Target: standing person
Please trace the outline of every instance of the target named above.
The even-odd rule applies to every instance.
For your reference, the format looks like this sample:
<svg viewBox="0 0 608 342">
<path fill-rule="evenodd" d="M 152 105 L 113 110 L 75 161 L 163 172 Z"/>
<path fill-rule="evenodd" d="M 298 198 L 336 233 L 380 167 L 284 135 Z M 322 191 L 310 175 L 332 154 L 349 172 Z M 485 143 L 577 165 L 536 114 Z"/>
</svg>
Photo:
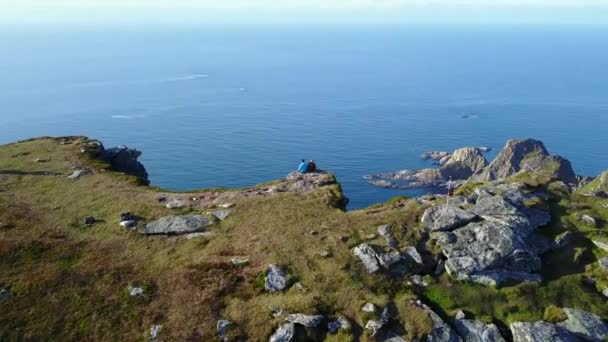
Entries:
<svg viewBox="0 0 608 342">
<path fill-rule="evenodd" d="M 452 177 L 449 177 L 449 179 L 447 183 L 447 188 L 448 192 L 447 197 L 447 204 L 449 207 L 449 199 L 454 196 L 454 186 L 452 181 Z"/>
<path fill-rule="evenodd" d="M 307 172 L 309 173 L 313 173 L 317 171 L 317 167 L 314 161 L 312 160 L 310 160 L 307 166 Z"/>
<path fill-rule="evenodd" d="M 304 161 L 306 160 L 302 159 L 301 162 L 298 167 L 298 172 L 302 173 L 306 173 L 308 169 L 308 164 Z"/>
</svg>

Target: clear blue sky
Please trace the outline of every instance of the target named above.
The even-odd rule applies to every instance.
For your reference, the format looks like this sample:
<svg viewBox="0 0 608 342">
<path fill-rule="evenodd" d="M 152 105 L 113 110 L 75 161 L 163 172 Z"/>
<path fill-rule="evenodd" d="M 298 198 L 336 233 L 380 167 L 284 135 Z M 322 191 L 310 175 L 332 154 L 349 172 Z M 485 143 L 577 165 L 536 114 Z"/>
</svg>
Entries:
<svg viewBox="0 0 608 342">
<path fill-rule="evenodd" d="M 5 23 L 104 23 L 108 24 L 123 23 L 180 23 L 204 20 L 214 22 L 237 22 L 308 21 L 312 20 L 333 21 L 379 21 L 402 20 L 435 21 L 459 21 L 472 22 L 483 21 L 546 22 L 589 24 L 608 24 L 608 0 L 426 0 L 209 0 L 0 0 L 0 20 Z"/>
</svg>

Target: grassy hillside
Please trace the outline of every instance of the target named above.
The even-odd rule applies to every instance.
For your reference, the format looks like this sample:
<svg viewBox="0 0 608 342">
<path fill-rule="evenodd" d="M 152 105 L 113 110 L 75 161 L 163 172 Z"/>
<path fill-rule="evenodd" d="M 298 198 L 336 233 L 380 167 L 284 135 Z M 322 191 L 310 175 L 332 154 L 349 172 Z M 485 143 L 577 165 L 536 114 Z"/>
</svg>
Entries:
<svg viewBox="0 0 608 342">
<path fill-rule="evenodd" d="M 425 336 L 432 326 L 426 312 L 409 303 L 411 299 L 420 298 L 445 318 L 451 318 L 456 309 L 463 309 L 486 321 L 494 321 L 503 327 L 511 321 L 542 319 L 546 308 L 553 306 L 578 307 L 608 318 L 608 305 L 599 292 L 583 283 L 584 274 L 601 273 L 593 265 L 597 258 L 608 255 L 593 245 L 589 238 L 603 235 L 607 228 L 608 210 L 596 199 L 554 191 L 548 205 L 552 208 L 553 224 L 545 229 L 546 236 L 554 237 L 566 231 L 574 232 L 574 241 L 569 247 L 547 254 L 543 259 L 543 284 L 523 285 L 501 289 L 485 288 L 453 281 L 445 274 L 439 277 L 425 276 L 430 286 L 423 288 L 383 274 L 369 274 L 351 252 L 351 248 L 365 241 L 385 245 L 383 237 L 371 236 L 381 224 L 390 224 L 400 247 L 415 246 L 423 253 L 425 268 L 420 274 L 432 273 L 437 254 L 418 224 L 425 206 L 404 198 L 361 210 L 345 212 L 339 208 L 342 196 L 339 184 L 331 184 L 309 192 L 259 192 L 269 184 L 247 190 L 213 190 L 213 196 L 229 199 L 234 205 L 228 218 L 210 227 L 211 237 L 187 239 L 182 236 L 148 236 L 118 226 L 120 213 L 131 212 L 141 217 L 140 224 L 166 215 L 189 213 L 206 214 L 221 204 L 210 200 L 177 209 L 168 209 L 159 199 L 164 197 L 203 198 L 211 192 L 203 190 L 177 194 L 139 185 L 134 177 L 110 171 L 107 164 L 91 159 L 79 150 L 87 138 L 44 138 L 0 146 L 0 288 L 8 289 L 13 295 L 0 303 L 0 340 L 105 340 L 140 341 L 146 338 L 152 325 L 162 324 L 161 336 L 165 340 L 216 341 L 216 321 L 225 318 L 236 324 L 230 335 L 253 341 L 265 341 L 285 319 L 272 314 L 275 309 L 309 314 L 320 313 L 328 317 L 343 315 L 353 323 L 352 331 L 309 337 L 316 340 L 344 341 L 372 339 L 363 328 L 370 315 L 361 311 L 363 304 L 370 302 L 380 306 L 393 302 L 404 336 L 409 339 Z M 264 291 L 263 277 L 270 263 L 288 268 L 293 286 L 285 292 L 276 294 Z M 578 219 L 579 213 L 588 213 L 599 219 L 598 227 L 589 227 Z M 90 172 L 74 180 L 67 179 L 76 167 Z M 128 286 L 143 287 L 143 296 L 129 296 Z M 89 227 L 83 223 L 86 216 L 93 216 L 99 221 Z M 233 265 L 232 258 L 250 259 L 245 265 Z M 554 184 L 535 184 L 553 190 Z M 605 275 L 595 275 L 603 283 Z"/>
</svg>

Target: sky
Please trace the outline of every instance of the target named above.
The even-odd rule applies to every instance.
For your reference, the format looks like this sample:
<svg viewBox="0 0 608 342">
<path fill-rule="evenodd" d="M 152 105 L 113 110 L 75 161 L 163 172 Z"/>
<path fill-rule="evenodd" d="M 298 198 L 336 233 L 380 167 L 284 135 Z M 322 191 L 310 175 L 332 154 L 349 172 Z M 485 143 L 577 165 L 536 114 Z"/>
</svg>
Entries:
<svg viewBox="0 0 608 342">
<path fill-rule="evenodd" d="M 514 21 L 537 22 L 569 22 L 583 24 L 608 24 L 608 0 L 0 0 L 0 19 L 4 23 L 107 23 L 133 23 L 152 22 L 161 23 L 194 21 L 202 19 L 218 22 L 319 20 L 326 21 L 380 21 L 384 20 L 459 21 Z"/>
</svg>

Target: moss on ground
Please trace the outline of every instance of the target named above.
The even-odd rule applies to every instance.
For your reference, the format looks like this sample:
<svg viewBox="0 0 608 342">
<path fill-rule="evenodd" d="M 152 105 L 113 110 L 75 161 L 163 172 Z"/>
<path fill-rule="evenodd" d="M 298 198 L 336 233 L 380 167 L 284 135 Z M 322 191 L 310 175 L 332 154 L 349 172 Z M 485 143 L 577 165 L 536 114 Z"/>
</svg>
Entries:
<svg viewBox="0 0 608 342">
<path fill-rule="evenodd" d="M 426 278 L 431 285 L 426 289 L 411 287 L 401 280 L 375 274 L 369 275 L 351 253 L 351 248 L 362 242 L 385 244 L 382 237 L 369 238 L 379 225 L 389 224 L 401 247 L 413 245 L 422 250 L 425 259 L 432 258 L 433 250 L 424 252 L 427 238 L 418 225 L 424 208 L 413 200 L 399 198 L 377 206 L 350 212 L 342 211 L 346 201 L 339 184 L 304 193 L 277 193 L 271 196 L 235 196 L 231 216 L 211 228 L 216 234 L 213 238 L 188 240 L 182 237 L 147 237 L 120 227 L 117 220 L 121 212 L 130 211 L 148 220 L 176 213 L 158 203 L 159 189 L 140 185 L 135 177 L 113 172 L 106 163 L 90 159 L 79 150 L 87 138 L 73 137 L 69 139 L 42 138 L 0 146 L 0 287 L 7 288 L 14 294 L 0 309 L 0 340 L 106 340 L 141 341 L 153 324 L 163 324 L 162 333 L 167 340 L 215 341 L 216 320 L 225 318 L 236 323 L 230 334 L 252 340 L 265 340 L 285 319 L 272 316 L 272 309 L 330 316 L 343 315 L 354 323 L 352 331 L 314 337 L 328 341 L 372 340 L 363 330 L 367 318 L 360 310 L 369 301 L 381 307 L 389 303 L 394 306 L 402 335 L 409 339 L 422 337 L 429 331 L 431 322 L 424 311 L 410 303 L 420 297 L 447 319 L 460 308 L 484 320 L 507 324 L 513 321 L 542 319 L 550 306 L 582 308 L 608 318 L 608 309 L 598 292 L 583 283 L 583 276 L 593 275 L 599 278 L 596 259 L 606 254 L 589 242 L 591 237 L 602 238 L 605 234 L 608 210 L 595 200 L 580 195 L 566 196 L 560 193 L 548 203 L 553 215 L 553 224 L 543 229 L 543 234 L 552 238 L 566 231 L 575 234 L 570 246 L 543 256 L 544 283 L 497 289 L 457 282 L 444 275 L 436 279 Z M 263 291 L 263 277 L 269 264 L 285 265 L 302 289 L 294 287 L 283 293 L 270 294 Z M 585 226 L 577 217 L 582 211 L 598 218 L 598 227 Z M 74 167 L 86 167 L 91 173 L 74 181 L 67 179 Z M 128 285 L 144 287 L 144 295 L 132 298 L 127 291 Z M 247 265 L 236 266 L 230 262 L 233 257 L 251 259 Z M 85 216 L 95 216 L 99 221 L 90 227 L 82 224 Z M 459 188 L 461 192 L 474 191 L 475 184 Z M 193 208 L 188 212 L 205 214 L 206 208 Z M 330 251 L 331 257 L 320 257 L 320 251 Z"/>
</svg>

